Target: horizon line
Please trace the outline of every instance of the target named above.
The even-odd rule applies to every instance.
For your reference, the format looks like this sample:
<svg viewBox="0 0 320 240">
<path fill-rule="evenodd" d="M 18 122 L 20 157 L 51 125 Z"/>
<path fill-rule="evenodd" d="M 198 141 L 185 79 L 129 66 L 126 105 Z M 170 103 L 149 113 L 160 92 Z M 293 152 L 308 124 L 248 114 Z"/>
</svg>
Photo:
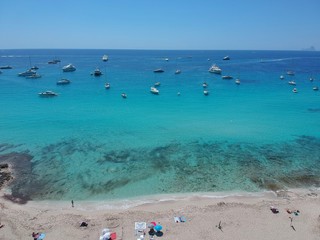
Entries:
<svg viewBox="0 0 320 240">
<path fill-rule="evenodd" d="M 50 50 L 122 50 L 143 51 L 302 51 L 311 52 L 315 52 L 319 51 L 315 49 L 312 50 L 306 49 L 289 49 L 285 50 L 273 49 L 144 49 L 124 48 L 74 48 L 1 48 L 0 50 Z"/>
</svg>

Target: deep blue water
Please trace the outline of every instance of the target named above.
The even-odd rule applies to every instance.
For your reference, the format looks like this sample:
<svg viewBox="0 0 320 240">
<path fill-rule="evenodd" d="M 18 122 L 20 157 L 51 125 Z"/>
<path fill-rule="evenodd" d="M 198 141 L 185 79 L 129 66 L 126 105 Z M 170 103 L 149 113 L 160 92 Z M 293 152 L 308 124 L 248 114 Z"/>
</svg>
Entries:
<svg viewBox="0 0 320 240">
<path fill-rule="evenodd" d="M 311 88 L 320 85 L 320 53 L 298 51 L 167 51 L 119 50 L 0 50 L 0 65 L 12 65 L 12 70 L 1 70 L 0 79 L 0 150 L 2 160 L 14 159 L 16 165 L 26 167 L 19 169 L 21 173 L 11 186 L 14 194 L 28 196 L 34 199 L 112 199 L 163 193 L 238 191 L 247 191 L 251 192 L 290 187 L 318 186 L 320 182 L 320 92 Z M 42 79 L 27 79 L 16 75 L 37 64 Z M 234 80 L 222 80 L 221 76 L 207 72 L 214 62 L 223 70 L 222 75 L 232 75 Z M 54 98 L 40 98 L 37 93 L 51 89 L 60 95 Z M 152 95 L 149 90 L 155 82 L 161 82 L 159 96 Z M 76 72 L 63 73 L 61 68 L 70 63 L 76 66 Z M 73 82 L 67 86 L 56 86 L 56 80 L 67 78 Z M 105 73 L 100 78 L 90 75 L 97 66 Z M 298 94 L 292 92 L 293 87 L 287 83 L 292 80 L 297 81 Z M 202 82 L 208 82 L 209 97 L 203 94 Z M 62 59 L 60 64 L 52 65 L 46 63 L 55 58 Z M 109 62 L 102 62 L 101 58 L 106 53 L 109 57 Z M 166 72 L 155 74 L 153 69 L 163 68 Z M 109 90 L 104 89 L 105 81 L 112 85 Z M 294 76 L 285 75 L 288 70 L 295 71 Z M 221 60 L 226 55 L 230 55 L 231 61 Z M 234 83 L 235 78 L 242 80 L 239 86 Z M 127 99 L 120 98 L 123 91 L 128 95 Z M 181 74 L 174 74 L 176 69 L 181 69 Z M 285 80 L 280 80 L 279 75 L 284 75 Z M 312 83 L 310 77 L 315 79 Z"/>
</svg>

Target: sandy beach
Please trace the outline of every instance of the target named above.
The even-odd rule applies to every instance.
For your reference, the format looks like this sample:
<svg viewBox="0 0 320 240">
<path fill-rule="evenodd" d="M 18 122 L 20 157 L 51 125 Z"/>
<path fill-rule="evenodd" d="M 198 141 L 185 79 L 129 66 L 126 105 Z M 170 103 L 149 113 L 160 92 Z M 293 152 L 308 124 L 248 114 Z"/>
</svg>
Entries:
<svg viewBox="0 0 320 240">
<path fill-rule="evenodd" d="M 17 204 L 3 198 L 4 191 L 1 192 L 0 206 L 1 210 L 0 222 L 5 225 L 0 229 L 0 240 L 25 239 L 32 239 L 31 232 L 41 232 L 46 234 L 45 240 L 66 239 L 70 240 L 87 239 L 98 240 L 103 229 L 108 228 L 113 232 L 117 232 L 117 239 L 129 240 L 138 238 L 135 233 L 135 222 L 144 222 L 149 223 L 154 221 L 163 226 L 162 235 L 154 239 L 174 239 L 178 240 L 193 239 L 222 239 L 226 240 L 243 239 L 249 240 L 264 239 L 286 239 L 295 240 L 306 239 L 313 240 L 320 239 L 320 197 L 319 190 L 299 190 L 282 191 L 275 193 L 270 192 L 262 195 L 252 196 L 248 195 L 217 197 L 217 195 L 194 194 L 177 196 L 163 196 L 140 200 L 112 202 L 74 202 L 74 207 L 71 206 L 71 202 L 31 201 L 24 204 Z M 186 222 L 175 222 L 174 217 L 185 216 Z M 270 209 L 271 205 L 278 209 L 280 213 L 273 213 Z M 88 227 L 79 227 L 82 221 L 88 222 Z M 145 239 L 150 239 L 147 227 Z"/>
</svg>

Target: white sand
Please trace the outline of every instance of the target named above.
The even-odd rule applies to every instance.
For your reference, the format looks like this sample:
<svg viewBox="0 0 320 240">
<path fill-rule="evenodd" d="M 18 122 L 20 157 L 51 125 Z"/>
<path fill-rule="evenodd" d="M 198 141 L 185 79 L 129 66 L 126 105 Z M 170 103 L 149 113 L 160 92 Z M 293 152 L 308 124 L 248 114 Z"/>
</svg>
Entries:
<svg viewBox="0 0 320 240">
<path fill-rule="evenodd" d="M 75 207 L 71 208 L 71 202 L 42 202 L 31 201 L 23 205 L 15 204 L 1 198 L 0 203 L 1 214 L 0 220 L 5 226 L 0 229 L 0 240 L 34 239 L 30 236 L 33 231 L 46 233 L 46 240 L 55 240 L 59 239 L 70 240 L 88 239 L 97 240 L 101 234 L 101 230 L 106 227 L 117 233 L 118 239 L 129 240 L 136 240 L 134 222 L 147 222 L 155 221 L 160 223 L 163 227 L 163 236 L 154 239 L 173 240 L 213 239 L 226 240 L 261 240 L 282 239 L 299 240 L 303 239 L 314 240 L 320 240 L 320 191 L 315 189 L 311 190 L 300 190 L 281 191 L 277 195 L 269 193 L 259 197 L 242 196 L 219 197 L 199 195 L 182 195 L 172 200 L 173 196 L 162 196 L 158 198 L 148 199 L 149 203 L 142 204 L 142 201 L 135 200 L 124 202 L 75 202 Z M 186 223 L 175 223 L 173 217 L 182 215 L 188 219 Z M 287 213 L 286 208 L 300 211 L 299 216 Z M 277 214 L 273 214 L 270 210 L 270 206 L 275 206 L 281 211 Z M 90 225 L 86 228 L 79 228 L 81 221 L 87 221 Z M 221 230 L 216 226 L 221 222 Z M 150 239 L 147 232 L 146 239 Z M 289 217 L 292 217 L 292 225 Z"/>
</svg>

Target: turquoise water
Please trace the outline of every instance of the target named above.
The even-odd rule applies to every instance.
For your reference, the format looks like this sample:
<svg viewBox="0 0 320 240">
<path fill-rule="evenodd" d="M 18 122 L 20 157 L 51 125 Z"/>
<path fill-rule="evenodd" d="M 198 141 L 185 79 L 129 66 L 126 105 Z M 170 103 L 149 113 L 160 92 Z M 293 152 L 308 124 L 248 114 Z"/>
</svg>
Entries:
<svg viewBox="0 0 320 240">
<path fill-rule="evenodd" d="M 252 192 L 289 187 L 320 186 L 320 92 L 313 91 L 312 87 L 320 84 L 320 53 L 296 51 L 145 51 L 123 50 L 0 50 L 0 65 L 12 65 L 14 69 L 1 71 L 0 78 L 0 141 L 1 161 L 14 161 L 19 175 L 11 186 L 14 195 L 35 199 L 113 199 L 165 193 L 243 191 Z M 31 65 L 38 65 L 42 79 L 27 79 L 16 76 Z M 208 72 L 209 67 L 215 63 L 221 67 L 224 75 L 231 75 L 241 80 L 241 85 L 235 85 L 234 80 L 222 80 L 220 76 Z M 36 93 L 51 89 L 60 95 L 54 98 L 39 98 Z M 160 95 L 152 95 L 149 91 L 155 82 L 161 82 Z M 76 66 L 76 72 L 63 73 L 61 68 L 70 63 Z M 66 86 L 57 86 L 55 82 L 63 77 L 67 78 L 73 82 Z M 97 66 L 105 73 L 99 78 L 90 75 Z M 288 84 L 288 80 L 296 80 L 299 93 L 292 93 L 293 87 Z M 209 97 L 203 95 L 202 82 L 208 82 Z M 56 57 L 61 59 L 61 64 L 53 65 L 46 63 Z M 163 68 L 166 72 L 158 74 L 152 73 L 155 68 Z M 109 54 L 109 62 L 101 62 L 103 54 Z M 284 73 L 289 70 L 295 71 L 295 76 L 289 76 Z M 104 89 L 105 81 L 112 85 L 109 90 Z M 221 60 L 226 55 L 231 56 L 230 62 Z M 129 97 L 123 100 L 120 95 L 124 91 Z M 181 74 L 174 74 L 176 69 L 181 69 Z M 284 74 L 284 81 L 278 78 Z M 316 78 L 312 83 L 310 77 Z"/>
</svg>

